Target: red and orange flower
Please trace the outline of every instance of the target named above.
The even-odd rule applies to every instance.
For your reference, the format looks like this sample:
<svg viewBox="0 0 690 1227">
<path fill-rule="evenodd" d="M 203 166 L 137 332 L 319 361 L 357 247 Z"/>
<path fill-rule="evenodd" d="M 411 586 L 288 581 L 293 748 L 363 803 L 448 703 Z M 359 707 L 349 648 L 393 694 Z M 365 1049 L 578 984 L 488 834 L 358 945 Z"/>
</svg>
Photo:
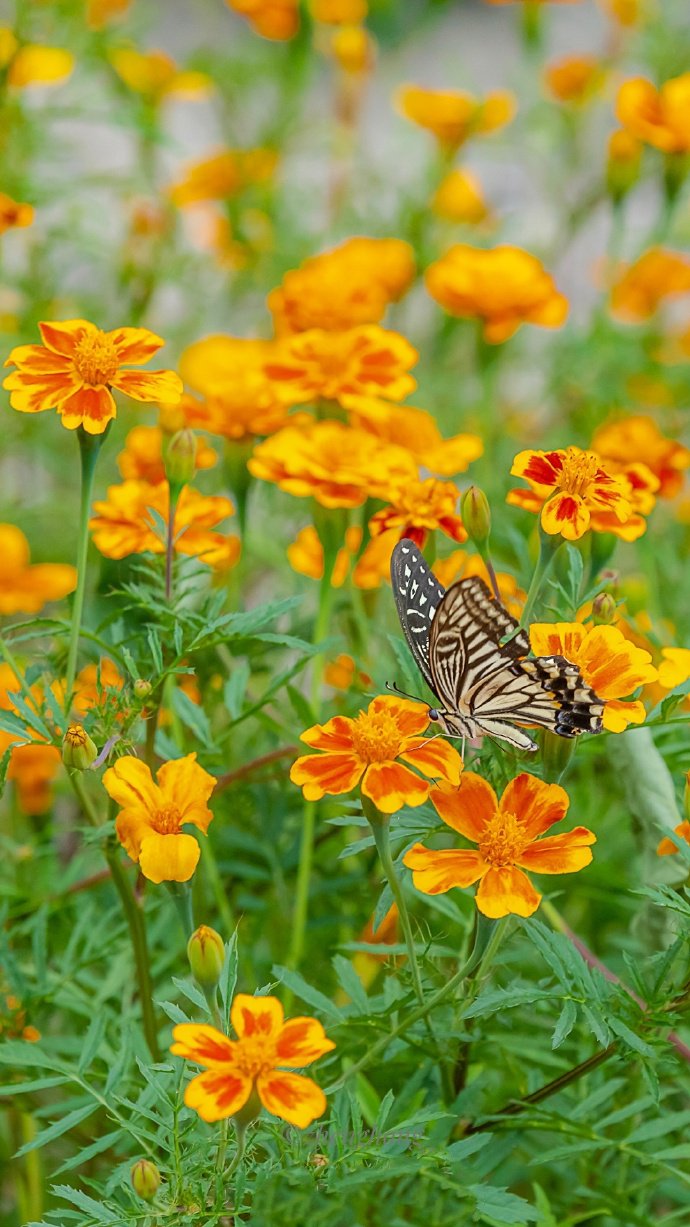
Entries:
<svg viewBox="0 0 690 1227">
<path fill-rule="evenodd" d="M 264 364 L 264 370 L 287 404 L 300 404 L 326 400 L 340 401 L 343 395 L 379 395 L 395 401 L 401 400 L 415 388 L 416 380 L 407 372 L 417 361 L 418 353 L 402 335 L 372 324 L 337 332 L 314 329 L 294 335 L 277 344 L 274 353 Z"/>
<path fill-rule="evenodd" d="M 644 415 L 627 415 L 607 423 L 597 429 L 592 440 L 592 447 L 606 462 L 610 460 L 624 467 L 630 465 L 644 465 L 659 481 L 658 495 L 662 498 L 672 498 L 679 493 L 683 483 L 683 473 L 690 465 L 690 450 L 680 442 L 664 435 L 652 418 Z"/>
<path fill-rule="evenodd" d="M 594 517 L 598 513 L 605 513 L 610 519 L 605 531 L 619 532 L 632 515 L 631 493 L 629 484 L 625 479 L 610 472 L 595 452 L 572 447 L 549 452 L 523 451 L 516 456 L 511 471 L 512 475 L 523 477 L 529 484 L 530 490 L 514 489 L 507 497 L 508 503 L 539 514 L 542 527 L 550 536 L 560 534 L 568 541 L 578 540 L 589 528 L 598 529 Z"/>
<path fill-rule="evenodd" d="M 108 488 L 107 499 L 94 502 L 94 516 L 90 522 L 94 544 L 106 557 L 121 559 L 131 554 L 149 552 L 162 555 L 166 547 L 151 511 L 155 512 L 167 523 L 169 515 L 170 493 L 167 481 L 154 485 L 132 479 Z M 195 557 L 210 567 L 221 568 L 234 565 L 240 554 L 240 539 L 215 530 L 217 525 L 235 512 L 230 500 L 221 496 L 205 496 L 191 486 L 184 486 L 176 506 L 173 530 L 175 552 Z"/>
</svg>

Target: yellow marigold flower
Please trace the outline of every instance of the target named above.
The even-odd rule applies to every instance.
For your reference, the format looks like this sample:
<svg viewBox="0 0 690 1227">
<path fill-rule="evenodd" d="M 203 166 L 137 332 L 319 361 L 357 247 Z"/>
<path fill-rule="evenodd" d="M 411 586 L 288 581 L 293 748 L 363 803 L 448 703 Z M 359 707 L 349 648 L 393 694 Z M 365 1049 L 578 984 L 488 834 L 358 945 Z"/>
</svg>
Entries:
<svg viewBox="0 0 690 1227">
<path fill-rule="evenodd" d="M 431 208 L 440 218 L 460 224 L 476 225 L 486 220 L 489 216 L 489 210 L 483 195 L 481 185 L 477 177 L 470 170 L 456 169 L 450 171 L 442 180 L 431 201 Z"/>
<path fill-rule="evenodd" d="M 394 401 L 401 400 L 415 388 L 416 380 L 407 372 L 417 361 L 418 353 L 401 334 L 373 325 L 364 325 L 341 333 L 315 329 L 286 338 L 276 346 L 274 354 L 264 365 L 265 373 L 275 382 L 281 396 L 287 404 L 300 404 L 323 399 L 339 401 L 346 394 L 380 395 Z"/>
<path fill-rule="evenodd" d="M 12 30 L 8 27 L 0 27 L 0 68 L 4 68 L 9 64 L 16 52 L 19 46 L 18 41 Z"/>
<path fill-rule="evenodd" d="M 527 917 L 537 910 L 542 897 L 534 888 L 525 871 L 541 874 L 561 874 L 579 871 L 592 862 L 590 847 L 597 839 L 589 829 L 582 827 L 541 839 L 542 834 L 564 818 L 569 806 L 568 794 L 558 785 L 546 783 L 527 773 L 520 774 L 508 784 L 499 800 L 492 787 L 478 775 L 465 772 L 457 790 L 434 789 L 430 797 L 442 820 L 457 833 L 477 845 L 477 849 L 430 849 L 418 842 L 404 856 L 403 863 L 412 870 L 414 886 L 424 894 L 434 895 L 480 883 L 475 899 L 477 907 L 484 915 L 496 919 L 512 914 Z"/>
<path fill-rule="evenodd" d="M 30 553 L 28 541 L 19 528 L 11 524 L 0 523 L 0 614 L 37 613 L 50 601 L 60 600 L 76 588 L 77 573 L 73 566 L 65 564 L 30 564 Z"/>
<path fill-rule="evenodd" d="M 602 88 L 605 78 L 604 70 L 600 60 L 590 55 L 567 55 L 547 66 L 544 75 L 544 83 L 549 94 L 559 102 L 583 104 L 589 101 Z"/>
<path fill-rule="evenodd" d="M 183 178 L 169 189 L 170 200 L 179 208 L 205 201 L 230 199 L 252 184 L 268 182 L 272 177 L 277 163 L 277 153 L 266 147 L 247 150 L 224 150 L 208 159 L 204 159 L 189 166 Z"/>
<path fill-rule="evenodd" d="M 159 535 L 149 509 L 155 510 L 167 523 L 169 512 L 169 487 L 167 481 L 154 486 L 134 479 L 108 487 L 106 500 L 95 501 L 93 508 L 95 514 L 90 523 L 94 544 L 106 557 L 120 559 L 134 553 L 148 552 L 160 554 L 165 553 L 165 543 Z M 238 560 L 240 549 L 239 539 L 213 530 L 217 524 L 235 513 L 230 499 L 219 496 L 206 496 L 189 486 L 185 486 L 176 505 L 174 524 L 174 548 L 177 553 L 195 557 L 210 567 L 221 568 L 232 566 Z"/>
<path fill-rule="evenodd" d="M 158 50 L 141 52 L 129 47 L 114 49 L 109 57 L 115 72 L 128 88 L 153 100 L 160 100 L 166 95 L 187 97 L 193 99 L 202 98 L 213 90 L 213 83 L 206 73 L 180 70 L 173 59 L 165 52 Z"/>
<path fill-rule="evenodd" d="M 367 674 L 357 669 L 356 662 L 349 654 L 340 654 L 335 660 L 327 662 L 324 669 L 324 682 L 335 689 L 349 690 L 356 681 L 360 688 L 369 688 L 373 685 L 371 677 Z"/>
<path fill-rule="evenodd" d="M 601 462 L 597 454 L 574 447 L 549 452 L 523 451 L 516 456 L 511 471 L 512 475 L 523 477 L 529 484 L 530 490 L 515 489 L 507 497 L 508 503 L 539 514 L 544 531 L 553 535 L 560 534 L 567 540 L 577 540 L 589 529 L 594 527 L 592 516 L 595 512 L 611 513 L 615 525 L 626 524 L 632 513 L 629 483 L 622 477 L 613 475 Z M 613 526 L 605 531 L 616 531 Z"/>
<path fill-rule="evenodd" d="M 324 572 L 324 555 L 322 543 L 314 526 L 309 525 L 299 531 L 295 540 L 287 549 L 288 560 L 295 571 L 310 578 L 322 580 Z M 338 551 L 331 578 L 331 585 L 335 588 L 341 587 L 346 579 L 354 556 L 357 552 L 361 543 L 362 531 L 358 525 L 351 525 L 346 529 L 344 546 Z"/>
<path fill-rule="evenodd" d="M 10 391 L 10 405 L 19 412 L 36 413 L 55 408 L 67 429 L 83 427 L 86 432 L 94 435 L 103 433 L 117 412 L 112 388 L 140 402 L 177 403 L 183 390 L 178 374 L 169 370 L 140 372 L 124 369 L 126 364 L 140 365 L 148 361 L 165 342 L 147 329 L 126 327 L 105 333 L 86 320 L 76 319 L 59 322 L 38 324 L 44 345 L 25 345 L 13 348 L 4 366 L 16 366 L 17 370 L 5 379 L 3 386 Z"/>
<path fill-rule="evenodd" d="M 367 0 L 309 0 L 309 7 L 311 15 L 314 21 L 324 24 L 345 25 L 355 25 L 364 21 L 368 13 L 368 5 Z"/>
<path fill-rule="evenodd" d="M 633 27 L 641 22 L 650 8 L 648 0 L 600 0 L 611 18 L 624 27 Z"/>
<path fill-rule="evenodd" d="M 690 649 L 684 648 L 662 648 L 661 653 L 662 659 L 658 666 L 658 680 L 663 689 L 672 690 L 686 682 L 690 677 Z"/>
<path fill-rule="evenodd" d="M 124 450 L 117 456 L 117 464 L 123 478 L 140 480 L 155 485 L 167 480 L 164 455 L 165 435 L 160 426 L 137 426 L 127 433 Z M 196 470 L 203 470 L 213 467 L 217 460 L 217 454 L 202 438 L 198 436 L 195 460 Z"/>
<path fill-rule="evenodd" d="M 70 52 L 64 49 L 34 44 L 26 44 L 19 47 L 9 64 L 7 80 L 9 85 L 19 89 L 35 85 L 43 86 L 61 83 L 71 75 L 74 67 L 74 57 Z"/>
<path fill-rule="evenodd" d="M 389 505 L 374 514 L 368 525 L 373 538 L 395 529 L 397 539 L 408 538 L 415 541 L 422 549 L 430 532 L 438 530 L 457 542 L 467 541 L 467 535 L 456 507 L 461 493 L 452 482 L 444 482 L 434 478 L 404 482 L 391 492 Z"/>
<path fill-rule="evenodd" d="M 184 1099 L 205 1121 L 212 1122 L 235 1115 L 247 1107 L 254 1095 L 268 1112 L 299 1128 L 306 1128 L 326 1110 L 326 1097 L 313 1080 L 286 1070 L 302 1069 L 336 1047 L 327 1037 L 320 1022 L 308 1017 L 298 1017 L 286 1022 L 281 1004 L 275 997 L 238 994 L 232 1003 L 230 1019 L 237 1038 L 230 1039 L 214 1027 L 203 1024 L 179 1024 L 173 1028 L 174 1043 L 170 1051 L 206 1068 L 186 1086 Z"/>
<path fill-rule="evenodd" d="M 448 90 L 444 91 L 427 89 L 412 85 L 400 87 L 396 95 L 396 103 L 401 114 L 417 125 L 433 133 L 440 143 L 450 149 L 456 149 L 472 136 L 488 134 L 501 128 L 511 121 L 515 113 L 516 105 L 514 96 L 507 91 L 496 91 L 489 94 L 481 102 L 465 92 Z"/>
<path fill-rule="evenodd" d="M 449 477 L 466 470 L 470 463 L 483 454 L 483 442 L 479 436 L 467 433 L 444 439 L 433 416 L 421 409 L 406 405 L 393 405 L 376 397 L 366 396 L 344 395 L 340 402 L 347 412 L 352 425 L 390 443 L 406 448 L 418 464 L 443 477 Z"/>
<path fill-rule="evenodd" d="M 328 46 L 328 52 L 346 74 L 357 77 L 369 72 L 374 67 L 376 46 L 371 36 L 363 26 L 351 25 L 337 27 L 331 34 Z"/>
<path fill-rule="evenodd" d="M 658 497 L 674 498 L 682 487 L 684 470 L 690 467 L 690 450 L 678 441 L 664 435 L 651 417 L 643 415 L 628 415 L 600 426 L 593 436 L 592 447 L 603 459 L 616 461 L 623 466 L 630 464 L 643 464 L 659 481 Z"/>
<path fill-rule="evenodd" d="M 627 483 L 627 494 L 632 511 L 627 520 L 621 524 L 616 512 L 591 509 L 590 528 L 596 532 L 609 532 L 628 542 L 637 541 L 646 531 L 647 525 L 646 518 L 654 508 L 660 483 L 657 477 L 645 464 L 638 462 L 620 463 L 612 459 L 604 458 L 603 462 L 608 472 L 619 477 Z"/>
<path fill-rule="evenodd" d="M 445 780 L 456 788 L 462 769 L 462 761 L 456 749 L 445 739 L 429 740 L 423 736 L 429 724 L 428 706 L 391 696 L 378 696 L 354 719 L 337 715 L 323 725 L 316 725 L 301 734 L 301 740 L 319 753 L 298 758 L 291 768 L 290 779 L 302 788 L 306 800 L 319 800 L 325 795 L 340 795 L 351 791 L 361 783 L 362 793 L 371 800 L 381 813 L 393 814 L 405 806 L 419 806 L 429 796 L 430 784 L 410 769 L 412 765 L 426 776 Z"/>
<path fill-rule="evenodd" d="M 507 340 L 524 322 L 554 329 L 562 325 L 568 313 L 568 300 L 556 288 L 552 279 L 537 258 L 522 249 L 507 245 L 485 250 L 458 243 L 426 270 L 425 279 L 428 293 L 450 313 L 461 317 L 480 318 L 484 323 L 484 338 L 491 344 Z"/>
<path fill-rule="evenodd" d="M 434 573 L 443 587 L 447 588 L 459 579 L 478 576 L 491 588 L 491 580 L 483 559 L 477 554 L 469 554 L 463 550 L 456 550 L 443 559 L 437 559 L 433 566 Z M 520 619 L 526 598 L 526 594 L 512 575 L 498 571 L 496 577 L 501 601 L 510 614 L 517 619 Z"/>
<path fill-rule="evenodd" d="M 200 856 L 200 847 L 195 837 L 182 831 L 183 825 L 193 825 L 206 834 L 213 815 L 207 803 L 217 781 L 196 762 L 196 752 L 169 762 L 159 768 L 155 782 L 148 766 L 135 756 L 123 756 L 103 775 L 103 786 L 120 808 L 116 821 L 116 834 L 132 861 L 138 862 L 141 872 L 152 882 L 172 881 L 183 882 L 192 878 Z"/>
<path fill-rule="evenodd" d="M 4 193 L 0 192 L 0 235 L 13 228 L 29 227 L 34 219 L 34 209 L 30 204 L 17 202 Z"/>
<path fill-rule="evenodd" d="M 404 240 L 356 237 L 347 240 L 334 248 L 306 260 L 297 268 L 286 273 L 281 284 L 268 295 L 267 303 L 273 317 L 276 336 L 316 329 L 340 331 L 363 324 L 380 322 L 390 302 L 398 300 L 410 286 L 415 274 L 414 252 Z"/>
<path fill-rule="evenodd" d="M 535 655 L 561 655 L 578 667 L 586 684 L 590 686 L 604 703 L 603 724 L 605 729 L 614 732 L 623 732 L 629 723 L 641 724 L 645 718 L 645 708 L 640 700 L 622 701 L 639 687 L 658 680 L 650 652 L 634 645 L 616 626 L 584 626 L 579 623 L 557 623 L 552 624 L 533 624 L 530 628 L 530 642 Z"/>
<path fill-rule="evenodd" d="M 266 373 L 264 365 L 275 349 L 274 342 L 215 335 L 192 344 L 184 351 L 180 360 L 180 371 L 185 381 L 205 396 L 203 402 L 189 397 L 183 399 L 184 419 L 186 424 L 229 439 L 244 440 L 254 436 L 272 434 L 288 422 L 288 409 L 274 382 Z"/>
<path fill-rule="evenodd" d="M 650 81 L 642 77 L 634 78 L 623 83 L 619 90 L 616 102 L 616 115 L 621 124 L 634 136 L 640 140 L 670 154 L 681 154 L 690 152 L 690 71 L 667 81 L 659 89 Z"/>
<path fill-rule="evenodd" d="M 289 425 L 256 447 L 247 467 L 254 476 L 274 483 L 287 492 L 298 496 L 313 497 L 324 507 L 354 507 L 362 505 L 368 497 L 383 497 L 392 482 L 416 479 L 416 465 L 405 449 L 374 440 L 371 435 L 335 421 L 325 420 L 299 426 Z"/>
<path fill-rule="evenodd" d="M 611 313 L 625 322 L 640 322 L 651 318 L 666 299 L 670 297 L 690 293 L 690 257 L 682 253 L 660 248 L 652 248 L 627 268 L 613 286 L 611 294 Z"/>
<path fill-rule="evenodd" d="M 87 0 L 87 25 L 92 30 L 101 30 L 126 15 L 133 0 Z"/>
<path fill-rule="evenodd" d="M 665 837 L 659 843 L 656 850 L 658 855 L 678 854 L 678 847 L 671 838 Z M 690 844 L 690 821 L 685 820 L 674 827 L 674 833 Z"/>
<path fill-rule="evenodd" d="M 285 41 L 291 39 L 297 33 L 299 26 L 299 7 L 298 0 L 225 0 L 228 7 L 246 19 L 254 31 L 261 36 L 272 41 Z"/>
</svg>

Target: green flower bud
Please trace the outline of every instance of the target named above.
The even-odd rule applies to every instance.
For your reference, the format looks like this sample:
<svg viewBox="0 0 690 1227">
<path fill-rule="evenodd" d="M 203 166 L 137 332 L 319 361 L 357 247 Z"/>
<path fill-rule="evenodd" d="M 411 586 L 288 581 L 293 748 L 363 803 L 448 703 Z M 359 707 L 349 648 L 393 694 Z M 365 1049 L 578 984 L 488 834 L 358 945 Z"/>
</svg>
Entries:
<svg viewBox="0 0 690 1227">
<path fill-rule="evenodd" d="M 219 982 L 225 959 L 225 948 L 221 935 L 209 926 L 201 925 L 194 932 L 188 940 L 187 951 L 190 967 L 195 980 L 203 989 L 214 989 Z"/>
<path fill-rule="evenodd" d="M 132 1167 L 130 1173 L 131 1184 L 138 1196 L 147 1202 L 155 1197 L 161 1182 L 160 1172 L 156 1165 L 147 1159 L 139 1159 Z"/>
<path fill-rule="evenodd" d="M 617 607 L 615 599 L 610 593 L 602 592 L 597 595 L 593 602 L 592 610 L 593 616 L 593 621 L 595 625 L 611 625 L 615 620 Z"/>
<path fill-rule="evenodd" d="M 81 724 L 75 723 L 69 725 L 62 744 L 62 760 L 66 767 L 82 771 L 88 769 L 98 756 L 98 749 L 89 735 Z"/>
<path fill-rule="evenodd" d="M 190 428 L 185 428 L 173 435 L 167 447 L 165 464 L 167 476 L 171 486 L 180 488 L 187 484 L 193 479 L 196 468 L 197 441 L 194 433 Z"/>
<path fill-rule="evenodd" d="M 461 513 L 464 526 L 473 542 L 478 545 L 484 545 L 488 541 L 491 530 L 491 515 L 489 503 L 483 491 L 478 487 L 474 485 L 467 490 L 461 501 Z"/>
<path fill-rule="evenodd" d="M 148 698 L 152 691 L 152 685 L 148 680 L 142 679 L 135 679 L 133 687 L 134 693 L 137 698 L 141 700 Z"/>
</svg>

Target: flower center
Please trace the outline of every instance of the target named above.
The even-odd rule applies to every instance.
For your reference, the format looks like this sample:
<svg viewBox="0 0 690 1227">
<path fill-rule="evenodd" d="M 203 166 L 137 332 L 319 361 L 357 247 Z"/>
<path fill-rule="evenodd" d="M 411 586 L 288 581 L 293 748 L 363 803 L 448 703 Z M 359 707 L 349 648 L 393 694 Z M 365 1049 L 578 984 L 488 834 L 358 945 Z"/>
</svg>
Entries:
<svg viewBox="0 0 690 1227">
<path fill-rule="evenodd" d="M 92 332 L 87 332 L 76 345 L 73 356 L 74 366 L 84 383 L 94 386 L 107 385 L 119 369 L 119 359 L 116 345 L 101 331 L 96 329 Z"/>
<path fill-rule="evenodd" d="M 169 834 L 178 834 L 182 816 L 178 808 L 171 805 L 164 808 L 156 812 L 151 823 L 157 832 L 164 835 Z"/>
<path fill-rule="evenodd" d="M 582 496 L 594 480 L 599 468 L 599 458 L 594 452 L 586 451 L 582 452 L 575 448 L 568 448 L 563 459 L 563 464 L 558 484 L 561 489 L 570 494 L 577 496 Z"/>
<path fill-rule="evenodd" d="M 76 723 L 70 725 L 67 730 L 64 738 L 71 747 L 83 747 L 86 743 L 87 739 L 87 735 L 85 730 L 81 724 Z"/>
<path fill-rule="evenodd" d="M 353 747 L 358 757 L 369 763 L 377 763 L 391 761 L 399 754 L 402 748 L 402 739 L 398 725 L 390 713 L 381 711 L 374 714 L 361 713 L 353 723 L 352 734 Z"/>
<path fill-rule="evenodd" d="M 275 1044 L 271 1042 L 264 1036 L 239 1039 L 237 1042 L 234 1057 L 234 1063 L 238 1071 L 246 1077 L 254 1079 L 275 1069 L 277 1060 L 275 1048 Z"/>
<path fill-rule="evenodd" d="M 530 841 L 514 813 L 497 811 L 486 825 L 479 843 L 479 850 L 484 860 L 493 867 L 502 867 L 514 864 Z"/>
</svg>

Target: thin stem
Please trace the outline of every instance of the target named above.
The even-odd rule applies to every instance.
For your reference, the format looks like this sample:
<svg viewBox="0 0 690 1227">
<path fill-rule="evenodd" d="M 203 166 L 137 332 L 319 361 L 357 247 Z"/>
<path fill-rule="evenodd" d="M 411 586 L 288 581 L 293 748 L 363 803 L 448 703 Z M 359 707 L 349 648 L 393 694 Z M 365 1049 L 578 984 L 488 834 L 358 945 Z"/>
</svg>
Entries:
<svg viewBox="0 0 690 1227">
<path fill-rule="evenodd" d="M 66 670 L 65 702 L 67 711 L 70 707 L 76 672 L 78 652 L 86 586 L 88 549 L 89 543 L 89 519 L 96 465 L 101 446 L 107 432 L 102 435 L 89 435 L 80 427 L 78 436 L 80 445 L 81 475 L 80 516 L 77 555 L 77 583 L 72 612 L 72 622 Z"/>
<path fill-rule="evenodd" d="M 523 1113 L 529 1106 L 539 1103 L 572 1083 L 609 1059 L 618 1052 L 618 1041 L 614 1041 L 608 1047 L 593 1055 L 522 1099 L 508 1104 L 492 1115 L 490 1120 L 476 1125 L 470 1124 L 463 1132 L 463 1136 L 493 1129 L 503 1119 Z"/>
<path fill-rule="evenodd" d="M 120 860 L 119 848 L 111 842 L 105 852 L 115 887 L 119 895 L 128 926 L 134 955 L 145 1038 L 153 1061 L 158 1062 L 160 1057 L 157 1028 L 154 1012 L 148 950 L 143 914 Z"/>
<path fill-rule="evenodd" d="M 545 579 L 551 567 L 557 549 L 560 545 L 560 540 L 545 533 L 540 528 L 540 547 L 539 556 L 527 595 L 526 602 L 520 622 L 522 626 L 528 625 L 535 604 L 540 594 Z"/>
<path fill-rule="evenodd" d="M 175 519 L 179 495 L 179 489 L 175 492 L 171 484 L 169 495 L 169 506 L 166 539 L 165 574 L 165 590 L 166 600 L 170 603 L 172 599 L 173 587 L 173 575 L 175 532 Z"/>
<path fill-rule="evenodd" d="M 235 1120 L 235 1127 L 237 1143 L 237 1147 L 235 1155 L 230 1165 L 222 1177 L 225 1183 L 234 1174 L 243 1158 L 245 1152 L 247 1125 L 242 1125 Z"/>
</svg>

